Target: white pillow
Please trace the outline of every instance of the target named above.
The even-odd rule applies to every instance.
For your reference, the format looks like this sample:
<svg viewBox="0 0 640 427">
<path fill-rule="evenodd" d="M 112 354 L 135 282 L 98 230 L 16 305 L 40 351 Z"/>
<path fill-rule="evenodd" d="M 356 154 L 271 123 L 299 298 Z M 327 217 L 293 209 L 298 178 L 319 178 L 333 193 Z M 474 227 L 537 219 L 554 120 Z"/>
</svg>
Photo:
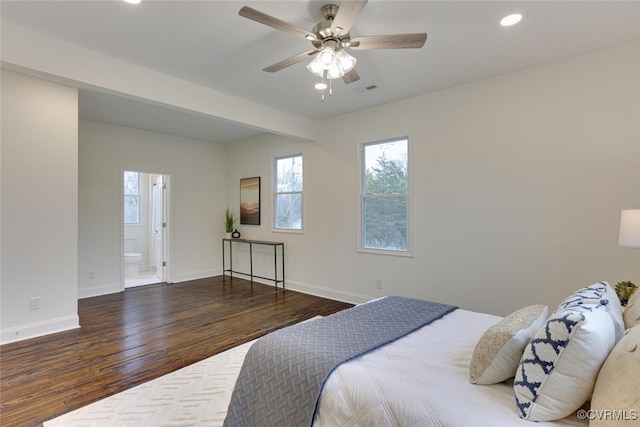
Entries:
<svg viewBox="0 0 640 427">
<path fill-rule="evenodd" d="M 514 388 L 516 402 L 520 417 L 532 421 L 549 421 L 563 418 L 575 412 L 591 395 L 599 369 L 616 342 L 614 323 L 602 305 L 593 305 L 587 304 L 573 306 L 555 311 L 543 326 L 539 329 L 526 347 L 515 375 Z"/>
<path fill-rule="evenodd" d="M 624 425 L 638 425 L 640 402 L 640 325 L 626 331 L 626 333 L 613 349 L 603 364 L 597 377 L 590 408 L 595 415 L 604 413 L 604 416 L 596 416 L 590 419 L 589 427 L 619 426 Z"/>
<path fill-rule="evenodd" d="M 628 301 L 627 305 L 623 312 L 623 318 L 625 327 L 628 329 L 632 328 L 640 323 L 640 290 L 636 290 L 631 296 Z"/>
<path fill-rule="evenodd" d="M 496 324 L 487 329 L 477 343 L 470 362 L 470 381 L 475 384 L 493 384 L 501 382 L 514 376 L 525 347 L 535 333 L 547 319 L 548 313 L 548 307 L 544 305 L 532 305 L 518 310 L 512 313 Z"/>
<path fill-rule="evenodd" d="M 614 323 L 616 334 L 616 341 L 621 338 L 625 330 L 625 326 L 622 314 L 622 307 L 619 299 L 614 289 L 605 280 L 583 288 L 575 292 L 564 300 L 554 311 L 554 313 L 564 308 L 583 305 L 600 305 L 604 306 L 605 311 L 610 315 Z"/>
</svg>

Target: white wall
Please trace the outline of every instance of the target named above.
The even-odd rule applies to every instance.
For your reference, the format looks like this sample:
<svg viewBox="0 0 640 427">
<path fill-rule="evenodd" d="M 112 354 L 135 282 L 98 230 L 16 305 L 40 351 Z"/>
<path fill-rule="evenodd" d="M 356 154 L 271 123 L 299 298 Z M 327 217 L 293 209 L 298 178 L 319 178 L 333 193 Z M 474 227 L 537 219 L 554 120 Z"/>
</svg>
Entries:
<svg viewBox="0 0 640 427">
<path fill-rule="evenodd" d="M 150 173 L 170 174 L 169 190 L 170 194 L 169 237 L 171 250 L 169 258 L 169 282 L 177 282 L 221 273 L 221 260 L 222 214 L 226 205 L 225 160 L 225 147 L 219 144 L 92 122 L 79 121 L 79 263 L 78 270 L 79 280 L 78 295 L 82 298 L 121 290 L 122 217 L 121 176 L 123 170 L 135 170 Z M 89 279 L 89 271 L 95 272 L 95 279 Z"/>
<path fill-rule="evenodd" d="M 77 89 L 2 69 L 2 115 L 1 119 L 2 155 L 1 174 L 2 216 L 0 314 L 1 330 L 0 344 L 78 327 L 77 304 L 77 263 L 78 251 L 77 210 L 78 206 L 77 185 L 78 158 L 77 111 Z M 30 310 L 30 298 L 39 298 L 40 309 Z"/>
<path fill-rule="evenodd" d="M 640 251 L 617 247 L 618 223 L 621 208 L 640 207 L 640 88 L 639 45 L 634 43 L 528 70 L 452 88 L 320 122 L 319 138 L 313 143 L 302 143 L 274 136 L 256 138 L 230 145 L 226 154 L 229 202 L 237 206 L 239 178 L 260 175 L 263 180 L 262 194 L 263 226 L 240 228 L 246 237 L 286 241 L 289 287 L 355 302 L 386 294 L 400 294 L 456 304 L 464 308 L 504 315 L 526 304 L 543 303 L 554 306 L 574 289 L 599 281 L 640 280 Z M 405 135 L 410 135 L 413 152 L 413 258 L 365 254 L 356 251 L 357 203 L 358 198 L 357 143 Z M 270 232 L 272 156 L 304 152 L 305 234 L 297 235 Z M 376 290 L 375 279 L 383 279 L 383 290 Z"/>
</svg>

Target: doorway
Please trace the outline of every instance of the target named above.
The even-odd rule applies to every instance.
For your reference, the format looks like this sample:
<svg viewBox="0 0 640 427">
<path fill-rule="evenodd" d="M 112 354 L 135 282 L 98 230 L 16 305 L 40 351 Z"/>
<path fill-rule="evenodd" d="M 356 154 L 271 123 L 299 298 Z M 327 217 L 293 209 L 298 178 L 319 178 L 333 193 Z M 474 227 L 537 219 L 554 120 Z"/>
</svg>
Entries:
<svg viewBox="0 0 640 427">
<path fill-rule="evenodd" d="M 138 171 L 126 170 L 123 173 L 123 194 L 124 206 L 122 244 L 122 275 L 124 288 L 160 283 L 166 282 L 167 268 L 168 238 L 167 240 L 168 187 L 169 175 L 148 173 Z"/>
</svg>

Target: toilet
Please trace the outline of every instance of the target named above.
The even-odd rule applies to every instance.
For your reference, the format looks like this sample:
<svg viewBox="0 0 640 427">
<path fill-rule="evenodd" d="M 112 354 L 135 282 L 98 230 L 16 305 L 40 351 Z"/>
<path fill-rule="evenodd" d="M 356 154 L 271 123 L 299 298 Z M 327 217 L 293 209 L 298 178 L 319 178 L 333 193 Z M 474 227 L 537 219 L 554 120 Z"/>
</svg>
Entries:
<svg viewBox="0 0 640 427">
<path fill-rule="evenodd" d="M 139 266 L 138 266 L 142 259 L 142 254 L 135 252 L 137 242 L 135 238 L 124 239 L 124 251 L 125 273 L 125 277 L 137 277 L 139 274 Z"/>
</svg>

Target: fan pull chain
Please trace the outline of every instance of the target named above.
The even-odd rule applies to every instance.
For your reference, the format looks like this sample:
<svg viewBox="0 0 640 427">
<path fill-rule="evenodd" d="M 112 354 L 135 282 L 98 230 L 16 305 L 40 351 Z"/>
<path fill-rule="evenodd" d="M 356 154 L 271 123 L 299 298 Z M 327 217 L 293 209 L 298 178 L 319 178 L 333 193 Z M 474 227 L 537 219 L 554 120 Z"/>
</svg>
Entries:
<svg viewBox="0 0 640 427">
<path fill-rule="evenodd" d="M 321 75 L 321 83 L 316 84 L 316 89 L 321 89 L 321 101 L 324 102 L 325 100 L 325 91 L 328 87 L 329 92 L 329 96 L 332 96 L 333 92 L 332 91 L 332 81 L 333 79 L 328 77 L 328 71 L 324 70 Z M 328 84 L 327 86 L 326 80 L 328 80 Z"/>
</svg>

